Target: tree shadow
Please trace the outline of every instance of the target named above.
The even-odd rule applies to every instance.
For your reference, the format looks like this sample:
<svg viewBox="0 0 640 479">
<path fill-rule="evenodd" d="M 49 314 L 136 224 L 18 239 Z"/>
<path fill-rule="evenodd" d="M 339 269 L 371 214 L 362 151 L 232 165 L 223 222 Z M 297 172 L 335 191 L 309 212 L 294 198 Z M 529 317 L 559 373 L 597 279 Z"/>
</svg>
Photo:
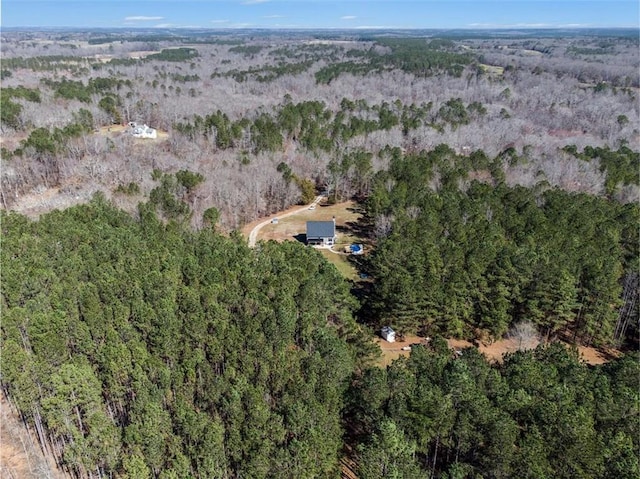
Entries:
<svg viewBox="0 0 640 479">
<path fill-rule="evenodd" d="M 345 223 L 345 228 L 349 230 L 357 236 L 364 239 L 371 240 L 371 226 L 361 221 L 349 221 Z"/>
</svg>

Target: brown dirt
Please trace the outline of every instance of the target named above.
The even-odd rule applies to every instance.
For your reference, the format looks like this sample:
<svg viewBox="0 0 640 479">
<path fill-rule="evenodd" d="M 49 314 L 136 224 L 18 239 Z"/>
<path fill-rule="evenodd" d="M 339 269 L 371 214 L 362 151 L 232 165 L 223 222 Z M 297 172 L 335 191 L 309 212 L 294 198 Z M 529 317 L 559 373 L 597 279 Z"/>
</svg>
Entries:
<svg viewBox="0 0 640 479">
<path fill-rule="evenodd" d="M 12 211 L 16 211 L 30 218 L 36 218 L 41 214 L 52 209 L 54 204 L 60 203 L 61 194 L 60 193 L 59 188 L 38 188 L 28 193 L 20 196 L 16 202 L 11 208 Z"/>
<path fill-rule="evenodd" d="M 39 478 L 64 479 L 66 476 L 49 463 L 41 451 L 36 441 L 24 426 L 15 411 L 11 408 L 4 395 L 0 393 L 0 477 L 4 479 L 34 479 Z"/>
<path fill-rule="evenodd" d="M 494 361 L 501 362 L 504 355 L 518 350 L 519 346 L 516 340 L 512 339 L 504 339 L 488 344 L 480 343 L 478 350 L 487 357 L 488 361 Z M 447 342 L 450 348 L 458 351 L 468 347 L 474 347 L 474 344 L 468 341 L 453 339 L 448 339 Z M 536 344 L 531 346 L 534 347 L 538 345 Z"/>
<path fill-rule="evenodd" d="M 378 362 L 378 366 L 385 367 L 395 360 L 401 357 L 408 357 L 410 353 L 410 350 L 403 350 L 403 348 L 407 348 L 416 343 L 421 343 L 426 344 L 426 338 L 413 335 L 405 335 L 402 341 L 397 341 L 390 343 L 380 337 L 376 337 L 374 341 L 380 348 L 382 352 L 382 355 Z"/>
<path fill-rule="evenodd" d="M 333 205 L 328 205 L 322 202 L 317 206 L 315 210 L 308 210 L 280 219 L 277 224 L 270 224 L 263 227 L 258 234 L 257 240 L 274 240 L 279 242 L 290 240 L 295 240 L 295 235 L 306 234 L 306 221 L 322 221 L 331 220 L 335 215 L 336 221 L 336 226 L 338 230 L 338 243 L 340 244 L 350 238 L 347 230 L 344 235 L 340 230 L 348 226 L 347 223 L 353 222 L 357 221 L 361 214 L 355 210 L 356 204 L 350 201 Z M 241 231 L 247 238 L 253 228 L 267 219 L 276 217 L 301 208 L 300 204 L 285 210 L 256 220 L 244 226 Z"/>
<path fill-rule="evenodd" d="M 581 359 L 588 364 L 593 365 L 603 364 L 621 356 L 622 352 L 615 350 L 601 350 L 590 347 L 584 346 L 578 346 L 578 349 Z"/>
<path fill-rule="evenodd" d="M 379 366 L 384 367 L 388 366 L 393 361 L 402 356 L 408 357 L 411 350 L 402 350 L 403 347 L 409 346 L 414 343 L 424 342 L 425 338 L 411 335 L 407 335 L 402 342 L 389 343 L 381 338 L 375 338 L 375 342 L 381 347 L 382 355 L 378 363 Z M 494 362 L 501 362 L 505 354 L 514 352 L 518 350 L 519 346 L 516 340 L 512 339 L 504 339 L 490 344 L 480 343 L 478 350 L 487 357 L 488 360 Z M 612 350 L 602 351 L 591 347 L 583 346 L 578 346 L 578 350 L 582 361 L 591 365 L 596 365 L 605 363 L 620 355 L 619 351 Z M 470 347 L 475 347 L 473 343 L 465 340 L 453 339 L 446 340 L 450 349 L 457 351 Z M 561 342 L 569 348 L 570 344 L 566 342 Z"/>
</svg>

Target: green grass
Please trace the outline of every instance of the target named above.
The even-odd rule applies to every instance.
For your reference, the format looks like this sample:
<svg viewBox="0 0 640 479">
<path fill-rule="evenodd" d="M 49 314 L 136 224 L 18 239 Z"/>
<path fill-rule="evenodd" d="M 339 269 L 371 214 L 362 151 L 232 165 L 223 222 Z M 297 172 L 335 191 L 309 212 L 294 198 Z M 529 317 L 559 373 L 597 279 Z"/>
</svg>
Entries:
<svg viewBox="0 0 640 479">
<path fill-rule="evenodd" d="M 322 255 L 330 262 L 335 265 L 339 272 L 347 279 L 354 281 L 358 280 L 358 274 L 354 266 L 349 260 L 349 256 L 345 255 L 337 254 L 327 250 L 323 249 L 319 249 Z"/>
</svg>

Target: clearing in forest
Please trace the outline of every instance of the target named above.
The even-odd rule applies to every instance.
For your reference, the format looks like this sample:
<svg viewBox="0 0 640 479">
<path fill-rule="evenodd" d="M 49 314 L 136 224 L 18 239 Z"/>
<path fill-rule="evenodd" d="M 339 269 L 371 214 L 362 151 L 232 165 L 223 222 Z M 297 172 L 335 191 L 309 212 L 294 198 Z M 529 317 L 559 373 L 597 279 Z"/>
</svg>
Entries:
<svg viewBox="0 0 640 479">
<path fill-rule="evenodd" d="M 405 335 L 402 341 L 398 341 L 390 343 L 379 337 L 376 337 L 375 341 L 380 347 L 382 354 L 377 363 L 381 367 L 386 367 L 401 356 L 408 357 L 410 353 L 410 346 L 413 344 L 425 344 L 425 338 L 413 335 Z M 488 344 L 480 343 L 477 347 L 480 353 L 484 354 L 489 361 L 494 362 L 501 362 L 505 354 L 515 352 L 520 349 L 517 339 L 507 338 Z M 602 351 L 595 348 L 584 346 L 577 346 L 581 360 L 590 365 L 596 365 L 605 363 L 620 353 L 616 351 Z M 473 343 L 464 340 L 449 338 L 447 343 L 453 354 L 466 348 L 472 347 L 476 347 Z M 568 342 L 560 341 L 568 347 L 572 347 Z"/>
<path fill-rule="evenodd" d="M 116 124 L 114 125 L 104 126 L 99 128 L 95 133 L 96 135 L 109 137 L 113 137 L 121 135 L 126 134 L 130 127 L 122 125 Z M 156 129 L 157 133 L 157 138 L 153 139 L 147 138 L 135 138 L 140 142 L 159 140 L 167 139 L 169 136 L 168 132 Z"/>
<path fill-rule="evenodd" d="M 357 202 L 350 201 L 331 205 L 320 202 L 314 210 L 297 205 L 278 213 L 273 214 L 268 218 L 278 218 L 278 222 L 265 225 L 258 231 L 257 240 L 291 241 L 295 240 L 305 242 L 306 221 L 326 221 L 335 217 L 338 240 L 332 249 L 323 249 L 319 250 L 330 262 L 334 264 L 345 278 L 356 281 L 359 279 L 357 270 L 349 255 L 344 252 L 344 247 L 354 243 L 361 243 L 365 245 L 365 251 L 371 251 L 372 245 L 360 229 L 359 223 L 362 213 Z M 394 360 L 402 356 L 409 357 L 411 344 L 424 343 L 425 338 L 413 335 L 405 335 L 402 341 L 389 343 L 378 336 L 373 340 L 380 348 L 382 353 L 377 364 L 382 367 L 386 367 Z M 490 361 L 501 361 L 505 354 L 514 352 L 520 349 L 516 339 L 506 338 L 489 344 L 479 343 L 478 349 Z M 620 353 L 616 351 L 602 351 L 588 346 L 577 346 L 581 359 L 591 365 L 604 364 Z M 468 347 L 474 347 L 474 343 L 464 340 L 448 338 L 447 342 L 452 351 L 459 351 Z M 246 225 L 242 230 L 243 234 L 248 237 L 251 231 L 267 219 L 263 218 Z M 569 347 L 570 343 L 566 341 L 561 341 Z"/>
<path fill-rule="evenodd" d="M 352 201 L 329 205 L 322 201 L 313 209 L 306 208 L 298 205 L 284 211 L 270 215 L 270 219 L 277 218 L 277 222 L 267 224 L 260 229 L 257 234 L 257 240 L 293 241 L 305 242 L 306 228 L 306 221 L 328 221 L 335 217 L 337 236 L 337 243 L 330 249 L 322 249 L 318 250 L 347 278 L 355 281 L 358 276 L 349 254 L 345 253 L 345 248 L 354 243 L 365 243 L 365 252 L 370 249 L 370 244 L 366 242 L 358 227 L 358 223 L 362 214 L 359 205 Z M 263 218 L 246 225 L 242 230 L 243 234 L 248 237 L 254 228 L 268 219 Z"/>
</svg>

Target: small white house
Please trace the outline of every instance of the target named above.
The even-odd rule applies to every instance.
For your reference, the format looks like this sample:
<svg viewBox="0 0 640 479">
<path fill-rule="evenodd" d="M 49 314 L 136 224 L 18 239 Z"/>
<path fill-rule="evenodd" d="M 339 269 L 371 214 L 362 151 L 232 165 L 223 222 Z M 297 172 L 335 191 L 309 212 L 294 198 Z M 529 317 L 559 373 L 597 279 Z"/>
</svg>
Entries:
<svg viewBox="0 0 640 479">
<path fill-rule="evenodd" d="M 381 334 L 382 338 L 391 343 L 395 342 L 395 331 L 389 326 L 385 326 L 381 328 Z"/>
<path fill-rule="evenodd" d="M 153 139 L 157 138 L 157 131 L 152 128 L 147 126 L 146 124 L 140 125 L 134 122 L 130 122 L 129 125 L 131 129 L 131 135 L 135 138 L 146 138 Z"/>
</svg>

